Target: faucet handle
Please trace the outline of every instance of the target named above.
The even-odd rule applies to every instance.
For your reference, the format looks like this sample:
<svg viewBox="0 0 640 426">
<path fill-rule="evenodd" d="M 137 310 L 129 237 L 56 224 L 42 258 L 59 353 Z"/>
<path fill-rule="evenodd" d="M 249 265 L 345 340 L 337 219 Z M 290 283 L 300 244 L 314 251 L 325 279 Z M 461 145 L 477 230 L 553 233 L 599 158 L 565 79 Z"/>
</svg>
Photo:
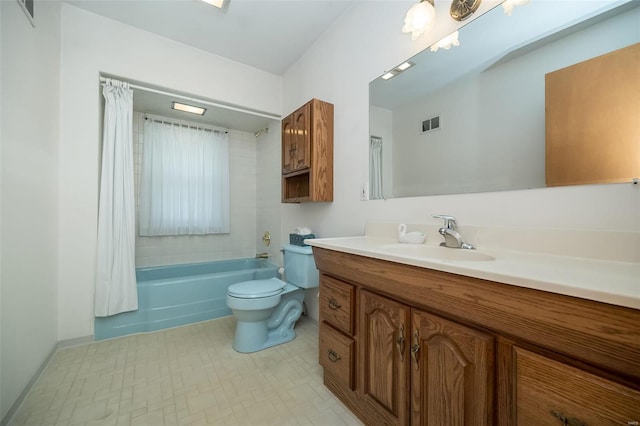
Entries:
<svg viewBox="0 0 640 426">
<path fill-rule="evenodd" d="M 440 215 L 432 214 L 432 217 L 437 218 L 443 219 L 444 221 L 444 228 L 450 229 L 452 230 L 456 230 L 457 226 L 456 225 L 456 220 L 454 217 L 447 215 Z"/>
</svg>

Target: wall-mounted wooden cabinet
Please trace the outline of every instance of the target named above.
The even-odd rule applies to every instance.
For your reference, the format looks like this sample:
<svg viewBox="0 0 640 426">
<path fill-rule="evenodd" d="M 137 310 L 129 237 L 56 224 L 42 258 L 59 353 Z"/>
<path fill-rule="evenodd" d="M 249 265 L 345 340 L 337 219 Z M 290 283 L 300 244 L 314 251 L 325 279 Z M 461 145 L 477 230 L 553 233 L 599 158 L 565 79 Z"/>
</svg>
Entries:
<svg viewBox="0 0 640 426">
<path fill-rule="evenodd" d="M 333 201 L 333 104 L 313 99 L 282 120 L 282 202 L 296 203 L 310 201 Z"/>
<path fill-rule="evenodd" d="M 324 384 L 367 425 L 489 426 L 636 425 L 640 422 L 640 311 L 586 300 L 313 247 L 314 257 L 320 273 L 320 363 L 324 368 Z"/>
</svg>

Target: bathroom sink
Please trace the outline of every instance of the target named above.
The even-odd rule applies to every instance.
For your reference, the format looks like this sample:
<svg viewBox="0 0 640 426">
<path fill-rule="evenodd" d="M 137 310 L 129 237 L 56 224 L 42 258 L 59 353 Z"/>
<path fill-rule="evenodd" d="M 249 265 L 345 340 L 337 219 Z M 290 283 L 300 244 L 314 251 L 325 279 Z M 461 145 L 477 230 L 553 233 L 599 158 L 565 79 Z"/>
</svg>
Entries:
<svg viewBox="0 0 640 426">
<path fill-rule="evenodd" d="M 496 260 L 493 256 L 474 250 L 448 248 L 439 246 L 418 245 L 404 244 L 395 244 L 381 247 L 380 251 L 390 254 L 418 258 L 439 260 L 452 261 L 487 261 Z"/>
</svg>

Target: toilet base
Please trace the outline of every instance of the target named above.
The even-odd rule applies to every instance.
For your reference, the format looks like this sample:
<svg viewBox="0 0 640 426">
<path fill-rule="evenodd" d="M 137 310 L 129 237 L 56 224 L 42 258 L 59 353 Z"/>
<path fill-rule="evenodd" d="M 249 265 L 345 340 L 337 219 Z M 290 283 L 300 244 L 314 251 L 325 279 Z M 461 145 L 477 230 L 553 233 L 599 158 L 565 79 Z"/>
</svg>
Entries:
<svg viewBox="0 0 640 426">
<path fill-rule="evenodd" d="M 236 314 L 236 318 L 238 318 L 233 345 L 234 350 L 241 353 L 249 353 L 256 352 L 271 347 L 289 342 L 295 339 L 296 335 L 294 327 L 302 312 L 302 303 L 304 299 L 304 290 L 297 288 L 283 295 L 281 301 L 270 316 L 266 320 L 248 321 L 245 319 L 254 319 L 249 316 Z"/>
</svg>

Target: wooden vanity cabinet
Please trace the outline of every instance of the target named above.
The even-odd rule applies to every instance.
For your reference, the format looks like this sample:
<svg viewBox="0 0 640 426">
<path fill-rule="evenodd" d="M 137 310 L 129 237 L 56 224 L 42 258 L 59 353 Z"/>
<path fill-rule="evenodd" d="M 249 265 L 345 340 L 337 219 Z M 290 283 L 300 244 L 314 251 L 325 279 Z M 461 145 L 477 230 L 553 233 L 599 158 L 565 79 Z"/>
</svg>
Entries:
<svg viewBox="0 0 640 426">
<path fill-rule="evenodd" d="M 333 201 L 333 135 L 334 131 L 333 114 L 333 104 L 313 99 L 282 120 L 282 202 L 296 203 L 310 201 Z"/>
<path fill-rule="evenodd" d="M 449 426 L 453 425 L 544 426 L 607 426 L 618 425 L 637 426 L 640 421 L 640 311 L 591 301 L 314 247 L 314 257 L 320 273 L 320 353 L 325 385 L 367 425 L 410 425 Z M 349 358 L 348 381 L 339 376 L 343 374 L 321 358 L 333 340 L 348 342 L 353 357 Z M 349 304 L 334 303 L 347 297 Z M 344 304 L 349 311 L 340 312 Z"/>
</svg>

